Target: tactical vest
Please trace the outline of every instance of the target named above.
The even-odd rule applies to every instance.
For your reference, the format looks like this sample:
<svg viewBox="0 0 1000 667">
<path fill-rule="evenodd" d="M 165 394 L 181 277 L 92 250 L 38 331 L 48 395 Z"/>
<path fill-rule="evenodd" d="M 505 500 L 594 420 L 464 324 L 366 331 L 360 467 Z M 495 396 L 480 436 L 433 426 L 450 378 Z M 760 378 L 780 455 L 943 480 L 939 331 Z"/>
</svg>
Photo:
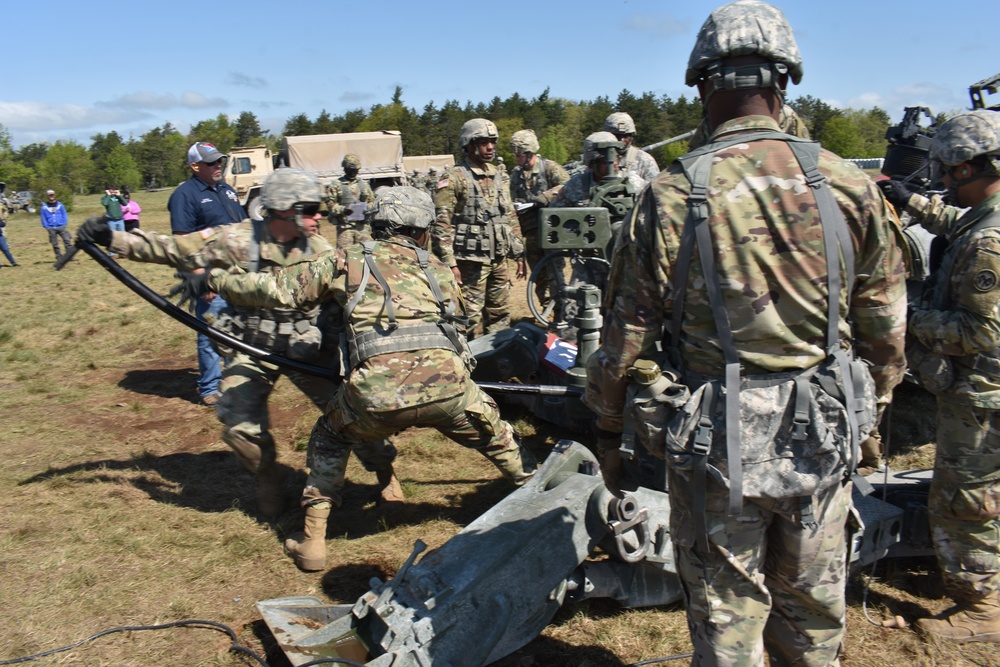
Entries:
<svg viewBox="0 0 1000 667">
<path fill-rule="evenodd" d="M 529 196 L 541 194 L 549 189 L 549 184 L 547 178 L 546 159 L 538 156 L 539 173 L 534 186 L 529 187 L 528 180 L 529 173 L 525 169 L 520 169 L 518 182 L 515 186 L 515 191 L 511 193 L 515 199 L 526 200 Z"/>
<path fill-rule="evenodd" d="M 291 358 L 301 360 L 312 360 L 319 352 L 322 342 L 322 334 L 319 323 L 322 308 L 318 307 L 305 311 L 294 309 L 271 309 L 247 307 L 228 304 L 227 308 L 222 311 L 213 326 L 251 345 L 265 349 L 277 354 L 286 354 Z M 248 273 L 260 272 L 262 242 L 266 224 L 264 220 L 254 220 L 250 246 L 248 252 Z M 303 257 L 312 256 L 312 248 L 307 239 L 306 249 Z M 225 357 L 232 353 L 226 351 Z"/>
<path fill-rule="evenodd" d="M 415 324 L 399 325 L 396 318 L 391 289 L 375 261 L 374 253 L 377 243 L 394 243 L 390 242 L 366 241 L 361 244 L 364 262 L 360 282 L 344 310 L 345 331 L 342 338 L 342 349 L 346 357 L 341 365 L 345 375 L 369 358 L 384 354 L 433 349 L 447 349 L 461 357 L 470 370 L 475 363 L 464 337 L 455 326 L 455 322 L 461 323 L 463 319 L 455 316 L 455 302 L 447 306 L 438 281 L 430 270 L 430 253 L 422 248 L 395 243 L 407 251 L 412 250 L 439 308 L 440 316 L 437 322 L 424 321 Z M 368 288 L 372 278 L 381 288 L 384 296 L 380 305 L 377 300 L 372 300 L 369 307 L 378 307 L 380 325 L 365 331 L 358 331 L 356 327 L 357 318 L 351 317 L 367 291 L 374 295 L 375 291 Z"/>
<path fill-rule="evenodd" d="M 475 174 L 465 165 L 455 165 L 462 172 L 467 186 L 465 204 L 460 214 L 455 215 L 453 222 L 455 231 L 454 242 L 454 254 L 460 259 L 487 259 L 492 262 L 506 257 L 509 249 L 508 240 L 510 232 L 506 206 L 501 201 L 500 189 L 503 185 L 499 171 L 492 177 L 476 178 Z M 488 178 L 493 178 L 495 185 L 495 199 L 490 203 L 481 184 Z"/>
</svg>

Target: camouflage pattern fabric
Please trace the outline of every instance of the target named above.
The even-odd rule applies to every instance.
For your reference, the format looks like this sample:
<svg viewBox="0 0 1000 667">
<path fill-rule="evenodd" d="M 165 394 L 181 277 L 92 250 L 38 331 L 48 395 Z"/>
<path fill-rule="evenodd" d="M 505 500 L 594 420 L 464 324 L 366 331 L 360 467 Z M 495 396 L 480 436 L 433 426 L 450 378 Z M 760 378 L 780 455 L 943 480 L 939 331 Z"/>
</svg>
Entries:
<svg viewBox="0 0 1000 667">
<path fill-rule="evenodd" d="M 789 105 L 785 104 L 780 111 L 778 123 L 781 131 L 805 139 L 810 139 L 810 134 L 805 123 Z M 709 129 L 707 119 L 703 118 L 697 127 L 693 136 L 689 139 L 688 150 L 691 151 L 707 143 L 712 133 Z"/>
<path fill-rule="evenodd" d="M 468 334 L 470 339 L 477 335 L 478 324 L 482 323 L 484 333 L 490 334 L 510 327 L 509 297 L 511 286 L 511 280 L 507 261 L 504 260 L 494 265 L 487 265 L 477 262 L 459 261 L 457 266 L 462 277 L 462 292 L 466 305 L 469 319 Z"/>
<path fill-rule="evenodd" d="M 462 359 L 453 350 L 436 348 L 374 355 L 350 370 L 338 395 L 326 408 L 326 423 L 314 428 L 312 448 L 318 471 L 326 471 L 309 482 L 320 496 L 332 489 L 331 467 L 321 461 L 343 459 L 342 448 L 373 437 L 373 433 L 394 433 L 408 426 L 424 425 L 434 427 L 457 441 L 481 451 L 514 481 L 523 481 L 532 462 L 526 452 L 523 461 L 513 453 L 518 447 L 510 427 L 500 419 L 494 403 L 475 386 Z M 327 302 L 343 312 L 361 281 L 364 261 L 360 245 L 347 249 L 338 249 L 271 274 L 234 275 L 213 269 L 208 285 L 232 302 L 246 306 L 308 309 Z M 409 237 L 399 236 L 375 243 L 372 258 L 392 291 L 392 298 L 399 327 L 440 321 L 441 311 L 419 264 L 415 246 Z M 348 325 L 356 334 L 387 329 L 383 290 L 376 280 L 368 280 L 364 294 L 351 313 Z M 461 293 L 449 268 L 432 256 L 430 267 L 442 291 L 446 306 L 455 305 L 457 315 L 465 311 Z"/>
<path fill-rule="evenodd" d="M 918 223 L 926 229 L 949 229 L 968 210 L 947 204 L 940 195 L 933 195 L 929 198 L 915 192 L 906 203 L 905 209 L 900 214 L 908 216 L 914 223 Z"/>
<path fill-rule="evenodd" d="M 317 421 L 309 440 L 309 474 L 302 500 L 303 506 L 326 500 L 338 505 L 344 481 L 343 473 L 347 453 L 366 442 L 379 441 L 412 426 L 432 427 L 461 445 L 478 451 L 498 468 L 504 477 L 516 485 L 524 484 L 536 466 L 532 455 L 517 443 L 511 425 L 501 419 L 496 403 L 472 382 L 465 382 L 463 394 L 445 400 L 388 411 L 368 411 L 355 405 L 352 400 L 358 396 L 346 387 L 327 408 L 326 416 Z"/>
<path fill-rule="evenodd" d="M 953 402 L 948 396 L 938 396 L 936 453 L 933 479 L 928 500 L 929 519 L 937 558 L 948 595 L 958 603 L 973 603 L 1000 593 L 1000 432 L 1000 411 L 974 406 L 965 401 Z"/>
<path fill-rule="evenodd" d="M 369 207 L 374 203 L 374 194 L 368 183 L 362 178 L 349 179 L 345 174 L 327 185 L 325 199 L 328 211 L 329 222 L 336 227 L 336 247 L 344 248 L 359 242 L 371 239 L 371 231 L 368 225 L 362 221 L 348 221 L 344 214 L 348 203 L 363 201 Z"/>
<path fill-rule="evenodd" d="M 465 160 L 447 171 L 434 195 L 436 219 L 431 231 L 434 253 L 449 266 L 457 266 L 463 277 L 462 289 L 470 322 L 468 333 L 474 335 L 481 320 L 488 331 L 495 331 L 509 323 L 509 299 L 510 281 L 507 258 L 520 259 L 524 253 L 524 244 L 519 222 L 512 204 L 508 177 L 490 163 L 479 168 Z M 491 216 L 488 229 L 492 239 L 492 248 L 470 248 L 468 243 L 462 242 L 464 230 L 472 227 L 474 221 L 466 217 L 473 199 L 482 201 Z M 465 174 L 471 174 L 471 181 Z"/>
<path fill-rule="evenodd" d="M 563 167 L 554 161 L 536 155 L 535 163 L 527 170 L 519 166 L 510 171 L 510 188 L 511 196 L 514 201 L 526 202 L 530 197 L 543 195 L 544 190 L 540 186 L 543 181 L 546 185 L 545 190 L 560 186 L 569 180 L 569 176 Z M 541 247 L 538 232 L 539 223 L 538 219 L 539 211 L 537 207 L 531 207 L 518 214 L 521 229 L 524 235 L 525 254 L 529 271 L 542 259 L 544 253 Z M 543 303 L 548 295 L 553 294 L 554 284 L 551 275 L 547 273 L 536 282 L 535 290 L 538 300 Z M 544 169 L 544 178 L 539 177 Z"/>
<path fill-rule="evenodd" d="M 260 461 L 275 460 L 274 442 L 269 430 L 268 399 L 279 376 L 285 375 L 322 410 L 333 397 L 338 387 L 334 381 L 283 370 L 244 354 L 237 353 L 225 362 L 220 387 L 221 397 L 216 407 L 217 417 L 224 425 L 223 438 L 248 468 L 253 468 L 241 447 L 246 443 L 259 450 Z M 182 269 L 213 268 L 243 273 L 248 269 L 254 229 L 253 223 L 248 220 L 237 224 L 211 228 L 187 235 L 163 235 L 137 230 L 133 233 L 114 232 L 110 249 L 133 260 L 171 265 Z M 300 237 L 290 246 L 276 242 L 270 236 L 264 224 L 265 235 L 260 244 L 260 270 L 270 271 L 302 261 L 306 257 L 331 251 L 330 244 L 321 236 Z M 391 445 L 379 442 L 360 448 L 357 455 L 368 465 L 375 466 L 385 457 L 380 452 Z M 332 365 L 336 342 L 325 341 L 325 357 L 317 361 L 321 365 Z M 369 452 L 373 452 L 369 460 L 365 459 Z"/>
<path fill-rule="evenodd" d="M 436 223 L 432 229 L 432 246 L 435 254 L 450 267 L 456 266 L 458 259 L 488 263 L 494 263 L 508 256 L 516 260 L 523 256 L 523 241 L 520 226 L 510 196 L 509 178 L 490 163 L 478 167 L 463 159 L 460 163 L 447 171 L 439 182 L 433 197 L 436 211 Z M 464 246 L 456 246 L 456 228 L 461 225 L 469 225 L 471 221 L 463 216 L 468 203 L 477 197 L 489 211 L 496 214 L 492 219 L 494 230 L 492 247 L 485 249 L 470 249 Z M 472 174 L 471 183 L 466 176 L 467 172 Z"/>
<path fill-rule="evenodd" d="M 716 9 L 712 12 L 701 28 L 689 58 L 685 79 L 687 86 L 693 86 L 709 65 L 723 58 L 755 54 L 773 62 L 786 64 L 791 81 L 796 84 L 800 83 L 803 72 L 801 56 L 791 28 L 780 9 L 770 4 L 756 0 L 737 0 Z"/>
<path fill-rule="evenodd" d="M 909 333 L 929 350 L 949 355 L 954 361 L 955 379 L 945 392 L 947 400 L 965 402 L 977 407 L 1000 410 L 1000 373 L 997 368 L 978 370 L 970 366 L 973 356 L 981 354 L 1000 360 L 1000 269 L 1000 227 L 988 227 L 968 236 L 971 227 L 988 216 L 1000 216 L 1000 193 L 996 193 L 972 210 L 949 223 L 950 215 L 943 216 L 939 224 L 917 218 L 929 231 L 946 237 L 951 245 L 941 264 L 947 264 L 949 255 L 955 254 L 950 275 L 936 274 L 929 279 L 929 296 L 911 314 L 908 326 Z"/>
<path fill-rule="evenodd" d="M 850 483 L 836 485 L 814 500 L 816 517 L 824 517 L 815 528 L 803 527 L 799 520 L 800 500 L 745 500 L 739 517 L 728 517 L 728 490 L 711 484 L 707 498 L 706 524 L 710 543 L 708 553 L 697 548 L 689 483 L 668 469 L 668 487 L 671 491 L 671 535 L 677 555 L 678 572 L 684 591 L 686 612 L 694 651 L 693 665 L 724 665 L 728 667 L 765 667 L 765 647 L 770 656 L 770 665 L 839 666 L 838 656 L 844 631 L 846 607 L 845 594 L 849 533 L 859 525 L 853 514 Z"/>
<path fill-rule="evenodd" d="M 640 149 L 633 145 L 624 150 L 624 155 L 619 157 L 619 169 L 636 175 L 645 184 L 651 181 L 659 174 L 660 170 L 654 158 L 648 153 Z"/>
<path fill-rule="evenodd" d="M 708 512 L 709 553 L 679 533 L 678 568 L 690 596 L 689 617 L 697 655 L 720 655 L 718 663 L 706 656 L 705 664 L 762 665 L 761 641 L 778 663 L 833 665 L 843 631 L 844 585 L 842 555 L 850 490 L 835 484 L 825 494 L 811 499 L 816 528 L 801 527 L 801 499 L 770 503 L 744 501 L 743 515 L 725 517 L 728 490 L 710 480 L 707 498 L 711 508 L 723 501 L 721 513 Z M 738 144 L 716 153 L 708 185 L 709 221 L 719 281 L 744 376 L 810 369 L 826 359 L 827 265 L 817 204 L 789 147 L 782 141 L 767 140 Z M 646 188 L 619 232 L 605 299 L 606 314 L 601 347 L 589 360 L 585 403 L 598 414 L 600 427 L 621 432 L 628 368 L 639 358 L 650 353 L 670 328 L 675 268 L 691 185 L 676 162 Z M 891 208 L 865 173 L 829 152 L 821 150 L 818 168 L 827 178 L 854 242 L 856 281 L 849 306 L 846 289 L 839 295 L 841 340 L 852 342 L 859 355 L 870 363 L 879 402 L 886 403 L 903 374 L 906 300 L 901 244 Z M 725 366 L 696 248 L 688 270 L 683 327 L 678 353 L 683 373 L 720 377 Z M 721 123 L 712 140 L 761 129 L 779 130 L 770 117 L 750 116 Z M 670 484 L 671 508 L 691 506 L 689 484 Z M 808 613 L 785 605 L 791 595 L 810 596 Z M 815 567 L 797 557 L 805 553 L 822 554 Z M 725 623 L 722 637 L 710 628 L 712 623 Z"/>
<path fill-rule="evenodd" d="M 1000 193 L 995 194 L 958 218 L 931 202 L 925 210 L 942 214 L 933 219 L 917 218 L 928 230 L 945 236 L 951 242 L 940 271 L 929 279 L 930 293 L 922 306 L 911 314 L 909 332 L 931 351 L 945 354 L 953 363 L 954 378 L 950 386 L 937 392 L 937 450 L 928 508 L 936 554 L 948 593 L 958 603 L 972 603 L 1000 593 L 1000 407 L 1000 284 L 1000 227 L 972 228 L 985 219 L 1000 215 Z"/>
</svg>

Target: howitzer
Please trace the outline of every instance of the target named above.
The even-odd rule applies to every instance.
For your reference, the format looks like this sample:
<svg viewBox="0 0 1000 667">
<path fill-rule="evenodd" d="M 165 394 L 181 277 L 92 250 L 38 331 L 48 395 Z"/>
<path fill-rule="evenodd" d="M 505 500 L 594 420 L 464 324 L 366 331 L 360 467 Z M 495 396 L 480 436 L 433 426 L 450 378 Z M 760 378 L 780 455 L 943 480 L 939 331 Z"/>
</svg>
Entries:
<svg viewBox="0 0 1000 667">
<path fill-rule="evenodd" d="M 640 149 L 647 152 L 662 146 L 681 141 L 690 139 L 692 137 L 696 134 L 697 130 L 692 130 L 681 134 L 643 147 Z"/>
</svg>

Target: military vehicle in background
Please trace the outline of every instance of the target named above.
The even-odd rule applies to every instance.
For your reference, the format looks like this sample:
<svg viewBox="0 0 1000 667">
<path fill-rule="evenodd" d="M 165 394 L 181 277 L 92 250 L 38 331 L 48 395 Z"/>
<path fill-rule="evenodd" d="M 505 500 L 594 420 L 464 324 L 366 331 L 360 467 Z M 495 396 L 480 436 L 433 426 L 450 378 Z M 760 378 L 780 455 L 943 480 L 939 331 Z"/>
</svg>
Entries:
<svg viewBox="0 0 1000 667">
<path fill-rule="evenodd" d="M 284 166 L 302 169 L 315 175 L 323 186 L 344 174 L 341 162 L 348 153 L 358 155 L 361 160 L 360 178 L 365 179 L 373 189 L 386 185 L 397 185 L 405 182 L 406 174 L 403 162 L 402 138 L 399 131 L 370 132 L 293 136 L 283 138 L 280 151 L 275 155 L 265 146 L 238 147 L 230 150 L 225 175 L 226 182 L 236 190 L 240 202 L 251 218 L 259 219 L 263 217 L 260 195 L 262 185 L 267 176 L 277 168 Z"/>
</svg>

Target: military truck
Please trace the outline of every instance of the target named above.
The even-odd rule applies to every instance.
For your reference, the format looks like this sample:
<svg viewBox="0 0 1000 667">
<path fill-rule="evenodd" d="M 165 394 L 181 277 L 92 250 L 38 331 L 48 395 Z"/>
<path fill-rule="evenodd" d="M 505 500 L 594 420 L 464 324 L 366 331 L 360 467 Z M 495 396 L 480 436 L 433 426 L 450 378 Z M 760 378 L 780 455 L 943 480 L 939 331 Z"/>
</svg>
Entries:
<svg viewBox="0 0 1000 667">
<path fill-rule="evenodd" d="M 293 136 L 283 138 L 280 151 L 275 155 L 264 145 L 234 148 L 230 151 L 226 172 L 226 182 L 236 190 L 240 201 L 251 218 L 260 219 L 263 215 L 260 199 L 261 186 L 268 175 L 278 168 L 284 166 L 302 169 L 312 173 L 325 185 L 344 174 L 341 162 L 346 154 L 357 154 L 361 160 L 360 178 L 366 179 L 373 189 L 386 185 L 405 183 L 401 133 L 397 131 L 370 132 Z"/>
</svg>

